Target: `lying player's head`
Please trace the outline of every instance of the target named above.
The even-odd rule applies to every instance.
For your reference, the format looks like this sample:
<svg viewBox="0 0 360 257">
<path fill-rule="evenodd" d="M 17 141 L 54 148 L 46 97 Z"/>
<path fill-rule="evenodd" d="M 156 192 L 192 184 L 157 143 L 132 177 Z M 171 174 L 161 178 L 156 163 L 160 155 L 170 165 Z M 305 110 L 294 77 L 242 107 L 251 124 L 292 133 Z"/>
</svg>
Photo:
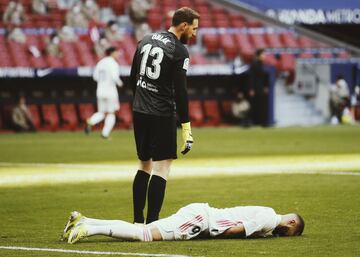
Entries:
<svg viewBox="0 0 360 257">
<path fill-rule="evenodd" d="M 182 8 L 176 10 L 173 16 L 172 21 L 172 26 L 177 28 L 177 30 L 181 31 L 181 34 L 180 41 L 185 44 L 187 43 L 189 39 L 196 36 L 197 31 L 199 22 L 200 14 L 190 8 L 186 7 L 182 7 Z"/>
<path fill-rule="evenodd" d="M 273 235 L 278 236 L 300 236 L 303 232 L 305 224 L 304 220 L 303 219 L 300 215 L 296 214 L 285 214 L 287 215 L 282 215 L 282 218 L 280 224 L 272 231 Z"/>
</svg>

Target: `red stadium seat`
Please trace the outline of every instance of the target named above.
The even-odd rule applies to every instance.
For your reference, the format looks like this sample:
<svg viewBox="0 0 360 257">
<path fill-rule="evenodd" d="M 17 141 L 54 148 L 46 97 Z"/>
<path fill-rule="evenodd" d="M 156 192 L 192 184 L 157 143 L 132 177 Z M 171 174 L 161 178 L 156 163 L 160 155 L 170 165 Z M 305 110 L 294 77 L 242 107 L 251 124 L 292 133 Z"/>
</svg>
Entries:
<svg viewBox="0 0 360 257">
<path fill-rule="evenodd" d="M 65 42 L 61 42 L 60 44 L 60 48 L 63 54 L 63 60 L 65 67 L 70 68 L 72 68 L 80 66 L 80 64 L 78 60 L 78 57 L 75 50 L 74 43 Z"/>
<path fill-rule="evenodd" d="M 79 112 L 80 122 L 83 124 L 85 124 L 86 120 L 89 118 L 95 113 L 95 109 L 93 104 L 91 103 L 83 103 L 79 104 Z"/>
<path fill-rule="evenodd" d="M 284 33 L 280 35 L 280 39 L 281 38 L 284 45 L 284 47 L 291 48 L 297 48 L 299 47 L 299 43 L 298 45 L 295 35 L 292 33 Z"/>
<path fill-rule="evenodd" d="M 195 64 L 207 64 L 207 61 L 205 57 L 200 53 L 193 53 L 191 56 L 190 61 L 190 65 Z"/>
<path fill-rule="evenodd" d="M 265 53 L 264 58 L 264 63 L 270 65 L 272 65 L 276 67 L 278 66 L 278 61 L 275 57 L 274 54 L 269 53 Z"/>
<path fill-rule="evenodd" d="M 346 59 L 351 58 L 351 54 L 349 52 L 345 51 L 342 51 L 338 53 L 337 56 L 338 58 L 342 58 Z"/>
<path fill-rule="evenodd" d="M 33 123 L 36 129 L 38 130 L 41 126 L 41 119 L 39 109 L 37 105 L 36 104 L 32 104 L 28 106 L 28 108 L 31 114 Z"/>
<path fill-rule="evenodd" d="M 117 117 L 119 122 L 117 127 L 129 129 L 132 128 L 133 119 L 131 106 L 130 103 L 126 102 L 124 102 L 120 104 L 120 109 L 116 114 Z"/>
<path fill-rule="evenodd" d="M 249 63 L 250 63 L 253 57 L 255 50 L 251 42 L 250 41 L 248 34 L 242 33 L 237 33 L 239 34 L 235 34 L 235 41 L 238 47 L 239 51 L 240 54 L 244 62 Z"/>
<path fill-rule="evenodd" d="M 301 58 L 307 59 L 312 58 L 314 58 L 314 55 L 312 53 L 308 52 L 304 52 L 300 53 L 298 57 Z"/>
<path fill-rule="evenodd" d="M 223 120 L 227 122 L 231 122 L 233 120 L 232 107 L 233 102 L 230 100 L 223 100 L 225 101 L 221 101 L 221 111 Z"/>
<path fill-rule="evenodd" d="M 265 36 L 265 38 L 268 44 L 268 47 L 273 48 L 283 48 L 284 46 L 281 41 L 279 34 L 275 33 L 266 33 Z"/>
<path fill-rule="evenodd" d="M 160 29 L 163 21 L 163 17 L 161 9 L 157 7 L 153 8 L 148 11 L 147 20 L 149 25 L 153 31 L 156 31 Z"/>
<path fill-rule="evenodd" d="M 221 122 L 221 117 L 219 109 L 218 102 L 215 100 L 205 100 L 204 102 L 205 120 L 205 124 L 211 126 L 215 126 L 220 124 Z"/>
<path fill-rule="evenodd" d="M 78 120 L 76 111 L 75 106 L 74 104 L 60 104 L 60 111 L 62 123 L 62 128 L 66 129 L 75 130 L 78 124 Z"/>
<path fill-rule="evenodd" d="M 80 56 L 81 65 L 88 66 L 95 66 L 96 64 L 96 63 L 92 54 L 89 46 L 87 42 L 83 41 L 78 41 L 76 42 L 75 43 L 75 48 L 77 51 L 79 58 Z"/>
<path fill-rule="evenodd" d="M 330 52 L 320 52 L 319 54 L 319 58 L 326 59 L 333 58 L 333 54 Z"/>
<path fill-rule="evenodd" d="M 201 101 L 199 100 L 192 100 L 190 101 L 189 102 L 189 113 L 191 124 L 195 127 L 200 126 L 204 124 L 204 113 L 202 107 Z"/>
<path fill-rule="evenodd" d="M 295 69 L 295 58 L 293 54 L 287 53 L 283 53 L 280 55 L 280 59 L 279 64 L 278 66 L 280 71 L 288 73 L 287 74 L 286 84 L 290 84 L 293 82 L 295 73 L 294 71 Z"/>
<path fill-rule="evenodd" d="M 255 33 L 254 34 L 250 34 L 250 38 L 252 42 L 254 47 L 258 49 L 259 48 L 266 48 L 268 47 L 263 34 L 259 33 L 260 34 Z"/>
<path fill-rule="evenodd" d="M 311 39 L 305 36 L 300 36 L 298 39 L 299 45 L 300 47 L 305 48 L 309 48 L 316 47 L 315 42 Z"/>
<path fill-rule="evenodd" d="M 360 105 L 356 106 L 355 107 L 354 113 L 355 119 L 356 120 L 360 120 Z"/>
<path fill-rule="evenodd" d="M 59 117 L 57 111 L 56 105 L 54 104 L 45 104 L 41 106 L 41 109 L 43 114 L 44 124 L 44 128 L 52 131 L 56 131 L 58 129 L 59 125 Z"/>
<path fill-rule="evenodd" d="M 253 20 L 255 21 L 247 21 L 246 23 L 246 27 L 251 28 L 259 28 L 263 26 L 263 24 L 259 21 Z"/>
<path fill-rule="evenodd" d="M 204 34 L 203 37 L 203 41 L 204 45 L 206 48 L 208 53 L 212 54 L 213 53 L 217 53 L 219 49 L 219 42 L 218 35 L 216 34 L 210 33 L 212 34 Z"/>
<path fill-rule="evenodd" d="M 3 107 L 2 118 L 3 123 L 3 127 L 6 129 L 11 129 L 12 127 L 12 119 L 11 117 L 12 113 L 12 109 L 15 107 L 11 105 L 6 105 L 4 106 Z"/>
<path fill-rule="evenodd" d="M 62 62 L 62 59 L 57 57 L 51 56 L 47 56 L 46 59 L 49 67 L 54 68 L 60 68 L 64 66 Z"/>
<path fill-rule="evenodd" d="M 228 59 L 234 59 L 238 53 L 238 52 L 233 35 L 229 34 L 222 34 L 220 37 L 220 44 L 222 49 L 223 49 L 225 57 Z"/>
</svg>

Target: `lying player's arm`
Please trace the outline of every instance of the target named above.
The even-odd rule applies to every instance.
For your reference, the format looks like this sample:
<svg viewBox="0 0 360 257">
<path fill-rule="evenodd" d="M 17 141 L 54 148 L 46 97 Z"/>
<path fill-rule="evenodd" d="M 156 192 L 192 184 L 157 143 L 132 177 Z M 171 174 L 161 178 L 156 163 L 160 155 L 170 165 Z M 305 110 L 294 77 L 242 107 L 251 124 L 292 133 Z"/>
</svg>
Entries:
<svg viewBox="0 0 360 257">
<path fill-rule="evenodd" d="M 235 227 L 232 227 L 228 229 L 223 233 L 220 236 L 219 234 L 219 238 L 245 238 L 246 235 L 244 226 L 242 224 Z"/>
</svg>

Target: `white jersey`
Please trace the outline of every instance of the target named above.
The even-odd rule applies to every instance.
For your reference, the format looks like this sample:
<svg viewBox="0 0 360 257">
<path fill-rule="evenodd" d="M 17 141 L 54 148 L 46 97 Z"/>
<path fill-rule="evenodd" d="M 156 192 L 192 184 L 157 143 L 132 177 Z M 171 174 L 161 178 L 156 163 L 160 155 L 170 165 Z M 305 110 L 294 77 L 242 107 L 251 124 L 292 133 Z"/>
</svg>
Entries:
<svg viewBox="0 0 360 257">
<path fill-rule="evenodd" d="M 220 209 L 211 207 L 206 203 L 194 203 L 181 208 L 177 213 L 167 218 L 156 221 L 152 224 L 158 228 L 164 240 L 187 240 L 196 237 L 201 234 L 213 237 L 220 235 L 230 228 L 238 226 L 242 224 L 244 226 L 246 237 L 254 235 L 258 237 L 271 235 L 271 233 L 281 221 L 281 216 L 276 214 L 273 208 L 257 206 L 242 206 L 231 208 Z"/>
<path fill-rule="evenodd" d="M 98 62 L 96 66 L 93 74 L 93 78 L 97 83 L 97 90 L 96 92 L 97 98 L 107 98 L 118 99 L 118 94 L 117 89 L 115 85 L 122 86 L 122 82 L 119 77 L 120 75 L 119 65 L 118 64 L 113 57 L 109 56 L 105 57 Z"/>
<path fill-rule="evenodd" d="M 281 220 L 281 216 L 276 214 L 274 210 L 270 207 L 252 206 L 240 206 L 238 207 L 221 209 L 209 207 L 209 230 L 210 236 L 216 236 L 221 234 L 228 229 L 232 227 L 238 226 L 242 224 L 245 229 L 246 237 L 253 235 L 266 237 L 265 236 L 271 235 L 271 233 L 279 224 Z"/>
</svg>

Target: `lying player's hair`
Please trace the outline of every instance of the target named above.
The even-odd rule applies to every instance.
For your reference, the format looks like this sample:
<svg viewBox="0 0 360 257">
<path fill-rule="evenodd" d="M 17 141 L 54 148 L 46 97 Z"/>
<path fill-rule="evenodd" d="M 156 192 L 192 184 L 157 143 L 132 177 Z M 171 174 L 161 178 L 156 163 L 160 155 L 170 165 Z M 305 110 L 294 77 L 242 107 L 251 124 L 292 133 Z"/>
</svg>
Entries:
<svg viewBox="0 0 360 257">
<path fill-rule="evenodd" d="M 298 220 L 298 225 L 296 230 L 295 233 L 296 236 L 300 236 L 303 232 L 305 225 L 304 219 L 298 214 L 296 214 L 296 216 Z"/>
<path fill-rule="evenodd" d="M 177 26 L 182 23 L 185 22 L 192 24 L 194 19 L 198 19 L 200 18 L 200 14 L 192 9 L 188 7 L 183 7 L 178 9 L 177 9 L 174 14 L 172 20 L 172 26 Z"/>
<path fill-rule="evenodd" d="M 117 50 L 116 47 L 110 47 L 106 49 L 105 52 L 106 56 L 110 56 L 111 54 Z"/>
</svg>

